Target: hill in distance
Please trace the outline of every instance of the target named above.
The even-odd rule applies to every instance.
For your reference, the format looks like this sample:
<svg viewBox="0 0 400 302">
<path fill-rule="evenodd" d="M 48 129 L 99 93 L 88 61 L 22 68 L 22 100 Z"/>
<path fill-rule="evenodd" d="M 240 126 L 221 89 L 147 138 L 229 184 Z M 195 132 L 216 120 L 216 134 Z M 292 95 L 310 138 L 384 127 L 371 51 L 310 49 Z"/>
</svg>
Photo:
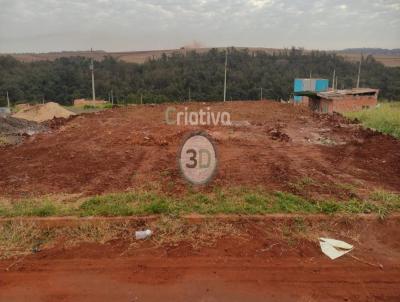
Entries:
<svg viewBox="0 0 400 302">
<path fill-rule="evenodd" d="M 40 53 L 19 53 L 9 54 L 18 60 L 24 62 L 31 62 L 48 60 L 52 61 L 59 58 L 79 56 L 84 57 L 92 57 L 96 60 L 101 60 L 108 56 L 110 56 L 116 59 L 130 63 L 143 63 L 151 58 L 158 59 L 164 52 L 167 56 L 176 53 L 181 53 L 183 54 L 189 51 L 195 51 L 201 53 L 208 52 L 211 48 L 187 48 L 183 47 L 178 49 L 154 50 L 144 51 L 109 52 L 98 50 L 92 52 L 88 51 L 69 51 Z M 327 51 L 336 53 L 351 62 L 359 61 L 361 54 L 365 56 L 369 55 L 373 55 L 376 60 L 382 63 L 386 66 L 393 67 L 400 67 L 400 49 L 363 48 L 350 48 L 348 49 L 333 51 Z M 238 49 L 247 49 L 251 52 L 262 51 L 271 54 L 284 50 L 283 49 L 271 48 L 255 48 L 235 47 Z M 312 51 L 310 50 L 305 50 L 305 53 Z"/>
</svg>

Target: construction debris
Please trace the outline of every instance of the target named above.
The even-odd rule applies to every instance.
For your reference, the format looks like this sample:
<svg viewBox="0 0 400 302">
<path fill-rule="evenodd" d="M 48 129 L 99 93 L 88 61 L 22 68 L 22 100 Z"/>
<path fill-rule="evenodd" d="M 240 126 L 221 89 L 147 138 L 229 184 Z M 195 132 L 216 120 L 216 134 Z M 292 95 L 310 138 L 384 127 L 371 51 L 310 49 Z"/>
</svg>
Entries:
<svg viewBox="0 0 400 302">
<path fill-rule="evenodd" d="M 19 144 L 23 139 L 23 137 L 30 136 L 47 130 L 47 127 L 38 123 L 12 117 L 0 117 L 0 145 Z"/>
</svg>

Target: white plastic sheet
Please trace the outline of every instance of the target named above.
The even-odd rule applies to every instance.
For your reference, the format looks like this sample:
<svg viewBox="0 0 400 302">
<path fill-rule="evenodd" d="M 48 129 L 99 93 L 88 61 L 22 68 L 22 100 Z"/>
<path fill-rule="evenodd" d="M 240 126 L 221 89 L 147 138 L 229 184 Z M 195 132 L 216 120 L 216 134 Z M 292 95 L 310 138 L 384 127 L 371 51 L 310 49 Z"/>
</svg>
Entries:
<svg viewBox="0 0 400 302">
<path fill-rule="evenodd" d="M 353 249 L 353 246 L 343 241 L 338 240 L 329 238 L 321 238 L 323 237 L 319 238 L 319 239 L 321 250 L 321 251 L 331 259 L 333 260 L 340 257 L 349 252 Z"/>
</svg>

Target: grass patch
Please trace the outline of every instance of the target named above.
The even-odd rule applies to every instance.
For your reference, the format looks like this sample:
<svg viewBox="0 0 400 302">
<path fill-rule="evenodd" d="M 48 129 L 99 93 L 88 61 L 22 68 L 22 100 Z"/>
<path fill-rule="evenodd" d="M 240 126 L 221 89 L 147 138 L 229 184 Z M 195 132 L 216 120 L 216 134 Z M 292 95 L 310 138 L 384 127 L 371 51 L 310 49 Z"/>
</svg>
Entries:
<svg viewBox="0 0 400 302">
<path fill-rule="evenodd" d="M 77 246 L 82 243 L 94 243 L 103 244 L 115 240 L 121 240 L 126 244 L 127 248 L 123 253 L 129 252 L 129 249 L 137 247 L 142 243 L 135 240 L 133 235 L 135 230 L 149 228 L 154 231 L 154 235 L 150 239 L 152 247 L 169 246 L 176 246 L 182 242 L 190 246 L 195 249 L 201 246 L 213 246 L 218 239 L 227 236 L 244 237 L 247 235 L 241 231 L 241 226 L 211 218 L 205 220 L 200 223 L 192 223 L 180 218 L 174 218 L 170 216 L 161 215 L 158 219 L 148 223 L 144 222 L 129 222 L 85 221 L 75 225 L 66 225 L 47 227 L 41 226 L 34 222 L 21 221 L 13 220 L 0 223 L 0 259 L 6 259 L 11 257 L 27 255 L 56 246 L 60 248 L 69 248 Z"/>
<path fill-rule="evenodd" d="M 15 202 L 8 204 L 4 203 L 0 204 L 0 215 L 9 217 L 26 216 L 46 217 L 47 216 L 63 216 L 66 209 L 63 205 L 50 199 L 44 199 L 42 200 L 23 200 Z"/>
<path fill-rule="evenodd" d="M 375 129 L 381 132 L 389 134 L 397 138 L 400 138 L 400 102 L 393 102 L 391 103 L 380 103 L 378 108 L 372 108 L 365 110 L 355 112 L 351 112 L 345 113 L 346 116 L 353 119 L 356 118 L 362 122 L 364 126 Z"/>
<path fill-rule="evenodd" d="M 95 104 L 97 105 L 86 104 L 82 107 L 84 110 L 97 109 L 109 109 L 113 108 L 113 105 L 111 103 L 107 103 L 105 104 Z"/>
<path fill-rule="evenodd" d="M 56 201 L 49 197 L 42 199 L 23 200 L 12 202 L 0 200 L 0 217 L 35 216 L 43 217 L 50 216 L 121 216 L 163 214 L 178 216 L 185 214 L 195 213 L 208 215 L 217 214 L 245 214 L 243 215 L 280 213 L 327 214 L 346 213 L 350 214 L 375 213 L 384 216 L 392 212 L 398 212 L 400 208 L 400 195 L 383 191 L 374 191 L 366 201 L 354 198 L 347 201 L 327 200 L 312 200 L 293 194 L 285 192 L 266 192 L 260 189 L 235 188 L 226 190 L 216 189 L 208 194 L 192 191 L 183 196 L 170 196 L 150 191 L 139 191 L 109 194 L 85 198 L 66 202 Z"/>
<path fill-rule="evenodd" d="M 151 225 L 151 228 L 156 230 L 157 235 L 151 239 L 156 246 L 163 246 L 167 245 L 172 246 L 176 246 L 181 242 L 185 242 L 195 249 L 199 248 L 201 246 L 212 246 L 220 238 L 228 236 L 226 235 L 237 237 L 241 236 L 245 237 L 246 235 L 239 229 L 241 228 L 232 224 L 233 223 L 222 222 L 215 219 L 211 219 L 198 223 L 191 223 L 182 219 L 177 218 L 173 218 L 169 216 L 160 216 L 162 217 Z"/>
<path fill-rule="evenodd" d="M 11 221 L 0 224 L 0 258 L 7 258 L 11 256 L 22 255 L 33 252 L 38 249 L 41 245 L 45 244 L 53 238 L 52 232 L 47 229 L 42 229 L 37 227 L 34 223 L 30 223 L 18 221 Z"/>
<path fill-rule="evenodd" d="M 96 243 L 103 244 L 114 239 L 128 239 L 132 238 L 130 229 L 133 226 L 129 226 L 124 222 L 119 223 L 103 222 L 85 222 L 72 226 L 45 227 L 40 226 L 33 222 L 13 220 L 0 223 L 0 259 L 4 259 L 15 256 L 25 255 L 38 252 L 43 249 L 49 248 L 60 243 L 65 248 L 75 246 L 82 242 Z"/>
</svg>

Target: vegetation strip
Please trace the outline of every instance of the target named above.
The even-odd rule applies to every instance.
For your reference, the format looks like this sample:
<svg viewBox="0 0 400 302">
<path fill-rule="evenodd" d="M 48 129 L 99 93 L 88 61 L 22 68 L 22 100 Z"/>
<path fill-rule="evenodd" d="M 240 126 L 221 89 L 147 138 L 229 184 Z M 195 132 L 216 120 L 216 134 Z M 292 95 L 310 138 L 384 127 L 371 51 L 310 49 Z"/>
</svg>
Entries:
<svg viewBox="0 0 400 302">
<path fill-rule="evenodd" d="M 114 89 L 115 101 L 120 104 L 137 103 L 159 103 L 174 100 L 188 100 L 188 89 L 192 89 L 190 99 L 203 101 L 220 100 L 223 87 L 223 75 L 225 54 L 224 50 L 212 49 L 204 54 L 189 50 L 185 55 L 177 53 L 150 60 L 142 64 L 127 63 L 109 56 L 95 63 L 96 73 L 103 76 L 96 78 L 96 96 L 100 99 L 108 99 L 110 90 Z M 340 83 L 345 85 L 337 88 L 347 88 L 356 87 L 356 76 L 358 69 L 358 63 L 349 62 L 340 56 L 322 51 L 314 51 L 308 56 L 303 50 L 294 48 L 280 51 L 272 54 L 229 48 L 229 70 L 233 75 L 229 79 L 228 99 L 260 99 L 260 87 L 264 88 L 263 97 L 267 99 L 287 100 L 292 96 L 294 78 L 299 75 L 306 75 L 311 69 L 314 77 L 331 79 L 334 67 L 340 76 Z M 89 91 L 86 83 L 90 83 L 90 75 L 87 71 L 90 65 L 90 59 L 81 57 L 66 57 L 50 61 L 43 61 L 28 63 L 22 63 L 10 56 L 0 56 L 0 91 L 9 91 L 11 100 L 25 100 L 38 103 L 42 101 L 44 89 L 37 89 L 46 83 L 46 100 L 56 100 L 64 105 L 71 104 L 73 99 L 86 97 Z M 400 76 L 400 68 L 386 67 L 371 56 L 362 60 L 363 75 L 360 83 L 361 87 L 375 87 L 380 89 L 380 97 L 387 99 L 396 99 L 399 95 L 397 86 Z M 0 107 L 7 104 L 6 97 L 3 92 L 0 96 Z"/>
<path fill-rule="evenodd" d="M 193 192 L 183 196 L 170 196 L 155 192 L 130 192 L 118 193 L 96 196 L 66 202 L 58 201 L 49 197 L 38 199 L 30 199 L 15 201 L 0 201 L 0 217 L 36 216 L 40 217 L 57 216 L 76 216 L 80 217 L 95 216 L 127 216 L 161 214 L 179 216 L 194 213 L 207 215 L 224 214 L 241 214 L 245 215 L 282 213 L 283 214 L 297 213 L 312 214 L 364 214 L 374 213 L 382 217 L 386 215 L 400 210 L 400 195 L 383 191 L 374 191 L 367 200 L 351 199 L 347 201 L 327 200 L 309 200 L 291 193 L 279 192 L 272 193 L 254 189 L 238 188 L 226 190 L 215 190 L 211 193 L 205 193 Z"/>
<path fill-rule="evenodd" d="M 364 126 L 375 129 L 383 133 L 389 134 L 397 138 L 400 138 L 400 103 L 394 102 L 392 103 L 380 103 L 377 108 L 371 108 L 371 109 L 354 112 L 349 112 L 345 114 L 347 117 L 360 120 Z"/>
<path fill-rule="evenodd" d="M 163 215 L 140 217 L 120 217 L 70 218 L 9 218 L 0 220 L 0 259 L 5 259 L 13 257 L 38 253 L 44 250 L 53 248 L 60 249 L 67 249 L 85 243 L 103 244 L 117 240 L 121 245 L 121 255 L 125 255 L 143 247 L 154 249 L 177 246 L 181 243 L 194 249 L 204 246 L 213 246 L 219 239 L 229 237 L 246 241 L 254 239 L 282 244 L 291 247 L 305 241 L 316 242 L 317 238 L 322 235 L 328 236 L 333 233 L 341 238 L 351 238 L 358 241 L 360 232 L 366 231 L 367 225 L 377 231 L 376 226 L 382 227 L 398 225 L 400 216 L 396 214 L 392 215 L 382 222 L 377 215 L 366 215 L 362 214 L 338 216 L 289 214 L 291 215 L 273 214 L 275 215 L 250 215 L 246 216 L 234 215 L 191 215 L 180 218 L 168 215 Z M 147 241 L 136 241 L 133 235 L 135 230 L 150 228 L 154 234 Z"/>
</svg>

